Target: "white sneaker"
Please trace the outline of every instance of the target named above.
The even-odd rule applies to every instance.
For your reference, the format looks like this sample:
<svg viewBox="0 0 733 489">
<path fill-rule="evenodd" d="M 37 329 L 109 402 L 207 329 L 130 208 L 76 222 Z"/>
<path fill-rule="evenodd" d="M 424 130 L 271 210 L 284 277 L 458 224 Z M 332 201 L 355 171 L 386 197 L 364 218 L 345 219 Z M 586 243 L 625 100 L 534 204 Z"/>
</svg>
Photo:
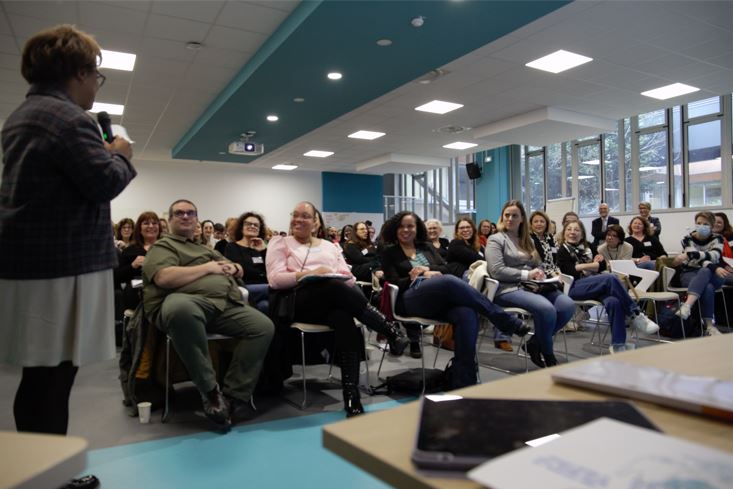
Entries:
<svg viewBox="0 0 733 489">
<path fill-rule="evenodd" d="M 634 316 L 630 322 L 630 325 L 635 328 L 640 332 L 649 335 L 657 333 L 659 329 L 659 326 L 645 315 L 641 313 Z"/>
<path fill-rule="evenodd" d="M 722 335 L 722 334 L 718 329 L 716 326 L 711 325 L 706 327 L 705 336 L 711 336 Z"/>
<path fill-rule="evenodd" d="M 609 353 L 612 354 L 624 352 L 626 351 L 626 346 L 625 344 L 613 345 L 613 344 L 609 346 Z"/>
<path fill-rule="evenodd" d="M 691 313 L 691 309 L 689 305 L 685 303 L 683 303 L 675 314 L 676 316 L 680 317 L 684 320 L 688 319 Z"/>
</svg>

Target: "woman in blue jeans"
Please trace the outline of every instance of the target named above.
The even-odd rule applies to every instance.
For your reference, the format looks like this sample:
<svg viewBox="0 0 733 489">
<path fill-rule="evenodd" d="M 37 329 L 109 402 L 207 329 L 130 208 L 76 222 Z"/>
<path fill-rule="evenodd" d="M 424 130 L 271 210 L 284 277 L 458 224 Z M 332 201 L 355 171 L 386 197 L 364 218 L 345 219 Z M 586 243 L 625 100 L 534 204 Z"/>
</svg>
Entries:
<svg viewBox="0 0 733 489">
<path fill-rule="evenodd" d="M 674 258 L 674 264 L 679 274 L 680 284 L 688 289 L 687 298 L 676 314 L 686 320 L 690 315 L 692 307 L 699 298 L 703 322 L 706 335 L 716 335 L 721 333 L 714 325 L 714 292 L 723 285 L 730 274 L 721 263 L 724 244 L 724 239 L 721 235 L 712 233 L 712 229 L 715 223 L 715 215 L 710 212 L 698 212 L 695 216 L 695 227 L 693 231 L 682 239 L 682 252 Z"/>
<path fill-rule="evenodd" d="M 558 257 L 558 263 L 562 273 L 574 277 L 574 281 L 568 295 L 574 300 L 596 300 L 602 302 L 608 314 L 612 336 L 610 353 L 625 351 L 626 337 L 625 319 L 628 317 L 632 326 L 642 333 L 653 334 L 659 330 L 659 326 L 641 313 L 639 306 L 631 299 L 626 288 L 615 275 L 602 273 L 606 268 L 606 262 L 600 254 L 593 257 L 583 224 L 579 222 L 569 222 L 562 231 Z"/>
<path fill-rule="evenodd" d="M 385 281 L 397 285 L 400 289 L 396 304 L 396 312 L 401 315 L 422 317 L 446 321 L 454 326 L 455 356 L 453 364 L 452 389 L 476 384 L 476 344 L 479 328 L 479 315 L 486 317 L 498 328 L 504 332 L 521 336 L 530 330 L 521 320 L 506 313 L 482 294 L 460 279 L 447 273 L 446 263 L 440 256 L 434 246 L 427 242 L 427 230 L 422 220 L 413 212 L 401 212 L 389 220 L 383 228 L 382 235 L 384 242 L 392 245 L 383 250 L 382 263 Z"/>
<path fill-rule="evenodd" d="M 527 310 L 533 315 L 535 333 L 526 345 L 526 350 L 534 364 L 542 368 L 556 365 L 557 361 L 553 351 L 553 337 L 572 317 L 576 308 L 573 300 L 558 290 L 553 290 L 542 293 L 534 293 L 520 287 L 520 282 L 531 280 L 545 280 L 545 274 L 541 267 L 540 259 L 529 234 L 527 216 L 522 204 L 516 200 L 511 200 L 504 205 L 498 225 L 499 232 L 490 236 L 486 251 L 488 270 L 491 277 L 499 281 L 499 287 L 495 299 L 498 305 L 519 307 Z"/>
</svg>

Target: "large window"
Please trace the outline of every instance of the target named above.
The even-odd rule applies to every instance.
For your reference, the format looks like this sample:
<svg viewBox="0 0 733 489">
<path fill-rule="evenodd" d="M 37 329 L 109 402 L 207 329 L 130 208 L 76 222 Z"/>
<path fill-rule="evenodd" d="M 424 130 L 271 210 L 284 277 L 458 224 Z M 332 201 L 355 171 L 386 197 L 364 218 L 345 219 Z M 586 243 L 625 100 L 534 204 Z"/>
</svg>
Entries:
<svg viewBox="0 0 733 489">
<path fill-rule="evenodd" d="M 617 131 L 542 147 L 522 147 L 522 199 L 531 210 L 542 208 L 545 200 L 575 195 L 578 201 L 578 208 L 582 216 L 594 216 L 601 201 L 608 203 L 612 212 L 635 213 L 638 202 L 649 201 L 654 209 L 730 206 L 733 202 L 733 191 L 722 186 L 723 177 L 733 178 L 733 104 L 731 95 L 715 97 L 665 109 L 657 110 L 619 121 Z M 723 167 L 723 161 L 730 162 L 728 167 Z"/>
<path fill-rule="evenodd" d="M 601 201 L 601 158 L 600 143 L 596 138 L 576 144 L 578 167 L 578 207 L 581 215 L 588 215 L 596 212 Z"/>
</svg>

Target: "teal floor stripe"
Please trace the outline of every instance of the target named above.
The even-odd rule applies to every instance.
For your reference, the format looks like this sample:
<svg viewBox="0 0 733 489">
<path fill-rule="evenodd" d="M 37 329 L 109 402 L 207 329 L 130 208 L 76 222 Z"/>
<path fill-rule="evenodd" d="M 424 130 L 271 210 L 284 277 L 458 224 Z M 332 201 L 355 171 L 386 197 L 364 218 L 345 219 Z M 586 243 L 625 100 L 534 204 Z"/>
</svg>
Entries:
<svg viewBox="0 0 733 489">
<path fill-rule="evenodd" d="M 192 489 L 207 488 L 219 489 L 241 487 L 253 488 L 310 487 L 342 489 L 347 481 L 350 489 L 389 487 L 322 447 L 321 429 L 324 425 L 343 420 L 343 412 L 328 412 L 238 427 L 225 435 L 208 432 L 89 451 L 86 473 L 95 474 L 102 482 L 102 489 L 161 488 Z M 397 400 L 367 406 L 370 411 L 392 408 L 399 405 Z"/>
</svg>

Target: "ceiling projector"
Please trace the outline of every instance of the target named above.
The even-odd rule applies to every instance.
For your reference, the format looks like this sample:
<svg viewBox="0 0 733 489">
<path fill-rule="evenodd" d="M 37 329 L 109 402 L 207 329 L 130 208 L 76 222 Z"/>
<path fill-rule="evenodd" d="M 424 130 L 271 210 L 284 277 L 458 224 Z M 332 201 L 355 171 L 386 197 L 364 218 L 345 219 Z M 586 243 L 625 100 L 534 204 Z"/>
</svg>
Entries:
<svg viewBox="0 0 733 489">
<path fill-rule="evenodd" d="M 236 141 L 229 144 L 228 149 L 228 153 L 233 155 L 246 156 L 253 156 L 262 155 L 264 152 L 264 145 L 248 141 Z"/>
</svg>

